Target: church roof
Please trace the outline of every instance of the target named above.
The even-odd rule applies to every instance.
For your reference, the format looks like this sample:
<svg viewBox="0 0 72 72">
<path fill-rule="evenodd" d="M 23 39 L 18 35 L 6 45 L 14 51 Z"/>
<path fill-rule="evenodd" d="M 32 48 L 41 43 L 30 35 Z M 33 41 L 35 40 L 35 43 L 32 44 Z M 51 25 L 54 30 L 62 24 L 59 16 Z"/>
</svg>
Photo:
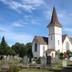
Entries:
<svg viewBox="0 0 72 72">
<path fill-rule="evenodd" d="M 59 23 L 56 11 L 55 6 L 53 9 L 51 20 L 48 26 L 48 27 L 53 26 L 61 27 L 63 26 Z"/>
<path fill-rule="evenodd" d="M 39 44 L 48 44 L 48 37 L 36 36 L 35 36 L 33 41 L 34 41 Z"/>
<path fill-rule="evenodd" d="M 62 42 L 64 42 L 65 38 L 68 37 L 70 42 L 72 43 L 72 37 L 70 37 L 66 34 L 64 35 L 62 35 Z"/>
<path fill-rule="evenodd" d="M 62 41 L 63 43 L 67 35 L 65 34 L 66 35 L 62 35 Z"/>
<path fill-rule="evenodd" d="M 33 40 L 34 41 L 39 44 L 46 44 L 47 46 L 48 42 L 48 37 L 39 36 L 35 36 Z M 62 35 L 62 44 L 67 36 L 66 33 L 65 35 Z M 72 38 L 70 36 L 69 39 L 72 44 Z"/>
<path fill-rule="evenodd" d="M 70 41 L 72 44 L 72 38 L 70 36 Z"/>
</svg>

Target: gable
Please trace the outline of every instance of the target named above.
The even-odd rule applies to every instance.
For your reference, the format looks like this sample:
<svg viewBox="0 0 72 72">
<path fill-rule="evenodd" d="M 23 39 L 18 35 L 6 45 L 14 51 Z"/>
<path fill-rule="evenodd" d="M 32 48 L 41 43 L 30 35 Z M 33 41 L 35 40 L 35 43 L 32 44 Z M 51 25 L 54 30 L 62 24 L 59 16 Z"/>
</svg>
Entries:
<svg viewBox="0 0 72 72">
<path fill-rule="evenodd" d="M 67 35 L 62 35 L 62 41 L 63 43 Z"/>
<path fill-rule="evenodd" d="M 66 36 L 63 42 L 63 44 L 67 42 L 71 44 L 70 38 L 67 36 Z"/>
<path fill-rule="evenodd" d="M 63 43 L 63 46 L 62 51 L 65 52 L 68 50 L 72 50 L 72 44 L 69 37 L 67 35 Z"/>
<path fill-rule="evenodd" d="M 33 40 L 33 42 L 36 42 L 38 44 L 43 44 L 47 45 L 48 43 L 48 37 L 36 36 L 35 36 Z"/>
<path fill-rule="evenodd" d="M 72 38 L 66 35 L 62 35 L 62 43 L 64 43 L 66 41 L 70 42 L 72 45 Z"/>
</svg>

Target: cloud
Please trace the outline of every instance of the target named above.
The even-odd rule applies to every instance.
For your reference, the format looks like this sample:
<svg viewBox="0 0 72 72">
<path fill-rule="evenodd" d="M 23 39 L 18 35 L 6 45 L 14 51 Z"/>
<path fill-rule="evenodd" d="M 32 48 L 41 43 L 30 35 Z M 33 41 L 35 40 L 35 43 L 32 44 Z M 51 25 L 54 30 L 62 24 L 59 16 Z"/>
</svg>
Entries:
<svg viewBox="0 0 72 72">
<path fill-rule="evenodd" d="M 25 25 L 23 21 L 21 20 L 22 21 L 13 22 L 11 25 L 14 27 L 24 27 L 24 25 Z"/>
<path fill-rule="evenodd" d="M 1 30 L 0 35 L 0 40 L 2 36 L 5 36 L 5 38 L 7 42 L 10 46 L 16 42 L 24 43 L 31 42 L 32 42 L 33 36 L 28 34 L 24 32 L 25 33 L 19 33 L 13 32 L 9 30 L 8 29 L 8 28 L 3 29 L 5 28 L 0 28 L 0 32 Z"/>
<path fill-rule="evenodd" d="M 20 0 L 20 2 L 12 0 L 0 0 L 2 2 L 7 5 L 8 5 L 8 7 L 19 12 L 21 12 L 21 8 L 22 10 L 26 10 L 30 12 L 32 12 L 30 11 L 37 8 L 35 7 L 38 7 L 44 4 L 44 0 Z"/>
<path fill-rule="evenodd" d="M 48 9 L 48 10 L 43 11 L 43 14 L 47 20 L 50 18 L 52 12 Z"/>
<path fill-rule="evenodd" d="M 8 43 L 11 45 L 16 42 L 24 43 L 31 42 L 32 42 L 33 36 L 25 33 L 20 34 L 18 33 L 7 32 L 4 36 L 5 36 L 8 42 L 11 41 L 13 41 L 13 43 Z"/>
<path fill-rule="evenodd" d="M 49 7 L 49 9 L 43 11 L 43 13 L 46 18 L 46 19 L 50 19 L 52 15 L 52 13 L 53 9 L 52 11 Z M 65 11 L 61 10 L 56 10 L 56 11 L 58 18 L 62 19 L 62 17 L 63 19 L 66 15 Z"/>
<path fill-rule="evenodd" d="M 56 12 L 58 17 L 59 22 L 64 26 L 71 26 L 72 14 L 71 12 L 67 12 L 66 10 L 62 10 L 58 9 L 58 11 L 56 8 Z M 45 10 L 43 15 L 45 16 L 46 20 L 49 20 L 50 21 L 52 13 L 52 10 L 48 9 L 49 10 Z"/>
<path fill-rule="evenodd" d="M 11 0 L 0 0 L 2 2 L 7 5 L 8 5 L 8 7 L 19 12 L 21 11 L 18 9 L 21 5 L 21 4 L 15 1 Z"/>
<path fill-rule="evenodd" d="M 3 28 L 0 28 L 0 33 L 3 33 L 1 32 L 5 33 L 7 31 Z"/>
</svg>

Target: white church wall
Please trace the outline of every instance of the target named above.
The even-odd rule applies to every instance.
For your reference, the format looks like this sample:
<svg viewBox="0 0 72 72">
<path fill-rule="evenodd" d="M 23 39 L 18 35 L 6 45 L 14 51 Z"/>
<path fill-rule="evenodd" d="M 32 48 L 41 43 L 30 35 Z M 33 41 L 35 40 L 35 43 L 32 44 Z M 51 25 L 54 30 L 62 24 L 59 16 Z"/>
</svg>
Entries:
<svg viewBox="0 0 72 72">
<path fill-rule="evenodd" d="M 54 27 L 55 39 L 55 50 L 58 51 L 58 49 L 61 53 L 62 49 L 62 28 L 58 27 Z"/>
<path fill-rule="evenodd" d="M 48 45 L 40 45 L 40 57 L 42 57 L 48 48 Z"/>
<path fill-rule="evenodd" d="M 35 52 L 35 42 L 33 42 L 32 47 L 33 58 L 34 57 L 42 57 L 47 49 L 48 49 L 48 45 L 37 44 L 37 52 Z"/>
<path fill-rule="evenodd" d="M 62 35 L 55 35 L 55 50 L 58 51 L 58 49 L 61 53 L 62 49 Z"/>
<path fill-rule="evenodd" d="M 37 44 L 37 51 L 35 51 L 35 42 L 33 42 L 32 47 L 33 58 L 34 57 L 40 57 L 40 46 L 41 45 Z"/>
<path fill-rule="evenodd" d="M 51 35 L 50 37 L 50 34 L 48 40 L 49 44 L 48 42 L 49 49 L 55 49 L 55 35 Z"/>
<path fill-rule="evenodd" d="M 68 37 L 66 37 L 63 43 L 62 52 L 66 52 L 67 48 L 66 50 L 66 44 L 68 41 L 69 45 L 69 50 L 72 51 L 72 45 Z"/>
<path fill-rule="evenodd" d="M 48 40 L 49 44 L 48 42 L 48 48 L 51 49 L 55 48 L 55 40 L 54 31 L 54 27 L 49 27 L 49 31 Z"/>
<path fill-rule="evenodd" d="M 58 27 L 54 27 L 54 32 L 55 34 L 59 34 L 62 35 L 62 28 Z"/>
<path fill-rule="evenodd" d="M 54 33 L 54 27 L 50 26 L 52 27 L 47 28 L 49 29 L 49 33 L 50 35 Z"/>
<path fill-rule="evenodd" d="M 48 37 L 49 41 L 48 40 L 49 43 L 49 49 L 55 49 L 56 51 L 59 50 L 61 51 L 62 49 L 62 28 L 58 27 L 54 26 L 56 27 L 50 27 L 49 30 L 49 39 Z"/>
</svg>

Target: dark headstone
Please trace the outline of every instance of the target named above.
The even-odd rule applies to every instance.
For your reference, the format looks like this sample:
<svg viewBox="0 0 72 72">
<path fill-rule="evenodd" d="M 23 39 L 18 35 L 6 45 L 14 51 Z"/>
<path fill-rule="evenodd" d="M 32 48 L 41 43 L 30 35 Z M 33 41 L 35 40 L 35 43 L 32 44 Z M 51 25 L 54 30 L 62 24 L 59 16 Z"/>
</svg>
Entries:
<svg viewBox="0 0 72 72">
<path fill-rule="evenodd" d="M 47 56 L 47 65 L 51 65 L 51 56 Z"/>
</svg>

